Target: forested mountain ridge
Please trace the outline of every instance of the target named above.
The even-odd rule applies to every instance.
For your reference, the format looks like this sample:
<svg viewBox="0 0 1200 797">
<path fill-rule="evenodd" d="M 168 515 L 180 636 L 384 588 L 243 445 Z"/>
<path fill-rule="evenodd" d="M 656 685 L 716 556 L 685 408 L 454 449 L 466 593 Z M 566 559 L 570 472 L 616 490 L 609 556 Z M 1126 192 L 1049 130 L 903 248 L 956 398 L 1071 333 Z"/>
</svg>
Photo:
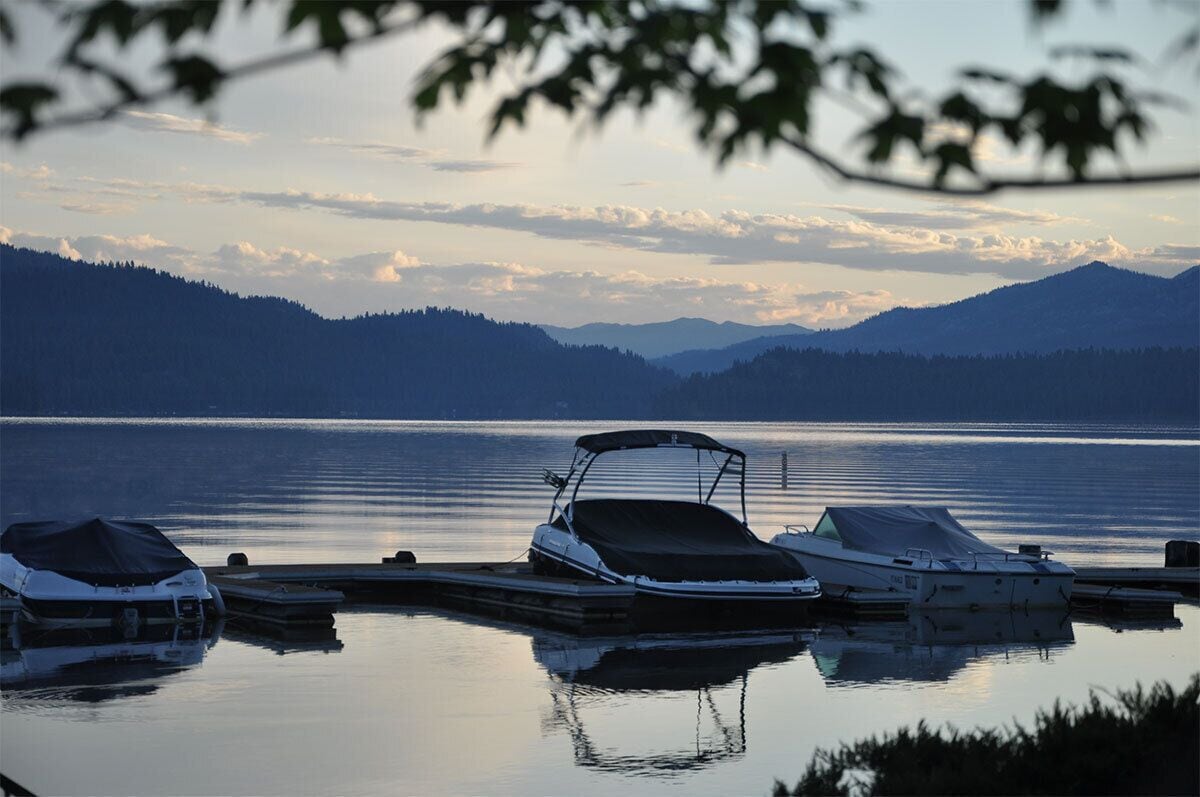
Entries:
<svg viewBox="0 0 1200 797">
<path fill-rule="evenodd" d="M 670 321 L 639 324 L 607 323 L 591 323 L 571 328 L 546 325 L 540 325 L 552 338 L 566 344 L 585 345 L 594 344 L 632 351 L 647 358 L 656 358 L 688 350 L 720 348 L 753 339 L 809 334 L 813 331 L 797 324 L 751 325 L 728 321 L 719 323 L 701 318 L 682 317 Z"/>
<path fill-rule="evenodd" d="M 896 353 L 836 353 L 815 349 L 777 348 L 726 371 L 709 375 L 697 374 L 658 395 L 655 406 L 657 417 L 677 419 L 783 421 L 795 420 L 952 421 L 1130 421 L 1200 425 L 1200 349 L 1076 350 L 1043 355 L 927 356 Z"/>
<path fill-rule="evenodd" d="M 1047 420 L 1199 423 L 1200 352 L 1196 349 L 1088 350 L 1036 355 L 933 357 L 898 353 L 864 354 L 778 348 L 723 373 L 683 379 L 632 354 L 598 346 L 564 346 L 530 324 L 500 323 L 459 310 L 430 309 L 329 320 L 294 302 L 271 297 L 242 297 L 211 285 L 132 265 L 93 265 L 0 244 L 0 415 L 348 417 L 412 419 L 565 418 L 627 418 L 777 420 Z M 1175 279 L 1197 281 L 1197 269 Z"/>
<path fill-rule="evenodd" d="M 1169 279 L 1093 262 L 1040 280 L 1007 286 L 950 304 L 923 308 L 894 308 L 846 329 L 820 331 L 810 335 L 756 339 L 715 351 L 689 351 L 654 361 L 683 374 L 720 371 L 779 346 L 824 349 L 830 351 L 902 351 L 906 353 L 960 355 L 1019 353 L 1048 353 L 1061 350 L 1090 348 L 1123 349 L 1200 346 L 1200 265 Z"/>
<path fill-rule="evenodd" d="M 629 417 L 645 409 L 646 395 L 676 380 L 669 372 L 646 364 L 642 358 L 601 347 L 563 347 L 533 325 L 497 322 L 461 311 L 433 309 L 331 320 L 283 298 L 241 297 L 212 286 L 134 265 L 95 265 L 5 245 L 0 246 L 0 413 L 7 415 L 244 415 L 310 417 L 463 418 Z"/>
</svg>

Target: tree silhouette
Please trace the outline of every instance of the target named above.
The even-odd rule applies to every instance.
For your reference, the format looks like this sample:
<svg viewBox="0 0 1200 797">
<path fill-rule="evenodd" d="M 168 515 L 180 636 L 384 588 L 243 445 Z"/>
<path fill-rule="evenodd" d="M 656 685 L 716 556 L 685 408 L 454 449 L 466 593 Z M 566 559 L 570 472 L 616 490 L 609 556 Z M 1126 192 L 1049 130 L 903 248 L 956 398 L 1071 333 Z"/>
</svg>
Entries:
<svg viewBox="0 0 1200 797">
<path fill-rule="evenodd" d="M 1154 134 L 1150 111 L 1183 104 L 1159 92 L 1136 89 L 1121 78 L 1121 68 L 1139 63 L 1138 55 L 1116 47 L 1062 47 L 1049 54 L 1095 64 L 1092 76 L 1066 83 L 1047 73 L 1025 80 L 993 67 L 969 64 L 957 70 L 957 84 L 939 97 L 910 92 L 889 59 L 870 47 L 836 47 L 829 31 L 865 6 L 858 0 L 819 5 L 800 0 L 732 0 L 688 4 L 666 0 L 536 0 L 503 2 L 420 0 L 292 0 L 278 4 L 283 42 L 277 52 L 239 63 L 222 63 L 200 49 L 225 6 L 249 7 L 257 0 L 180 0 L 135 4 L 126 0 L 101 0 L 84 5 L 45 4 L 70 34 L 57 71 L 38 80 L 6 81 L 0 91 L 0 107 L 7 119 L 4 134 L 17 140 L 41 131 L 110 119 L 125 110 L 178 96 L 207 104 L 228 82 L 410 32 L 435 21 L 454 29 L 460 41 L 426 66 L 411 100 L 418 113 L 433 111 L 447 92 L 458 102 L 502 69 L 518 83 L 498 100 L 491 115 L 491 137 L 510 124 L 524 125 L 531 105 L 540 102 L 600 125 L 620 108 L 647 109 L 660 95 L 681 99 L 693 116 L 697 140 L 723 163 L 749 146 L 788 148 L 839 179 L 894 188 L 976 196 L 1010 188 L 1034 189 L 1197 180 L 1200 170 L 1191 162 L 1160 171 L 1095 172 L 1096 155 L 1111 154 L 1120 164 L 1130 144 Z M 861 116 L 862 162 L 842 160 L 811 134 L 820 98 L 835 99 Z M 1066 170 L 1061 176 L 1036 172 L 1016 177 L 990 175 L 976 160 L 973 149 L 985 137 L 1016 147 L 1035 141 L 1045 161 Z M 158 31 L 165 45 L 160 67 L 168 79 L 156 85 L 149 75 L 134 75 L 95 56 L 96 43 L 109 35 L 124 49 Z M 65 108 L 60 83 L 69 75 L 98 77 L 109 86 L 109 94 L 91 107 Z M 1168 50 L 1175 61 L 1200 51 L 1200 28 L 1194 20 Z M 1038 24 L 1061 13 L 1065 0 L 1027 0 Z M 17 38 L 12 12 L 0 5 L 0 33 L 11 45 Z M 894 167 L 906 156 L 916 157 L 922 176 L 905 177 Z M 309 27 L 316 31 L 316 43 L 293 48 L 285 42 Z"/>
</svg>

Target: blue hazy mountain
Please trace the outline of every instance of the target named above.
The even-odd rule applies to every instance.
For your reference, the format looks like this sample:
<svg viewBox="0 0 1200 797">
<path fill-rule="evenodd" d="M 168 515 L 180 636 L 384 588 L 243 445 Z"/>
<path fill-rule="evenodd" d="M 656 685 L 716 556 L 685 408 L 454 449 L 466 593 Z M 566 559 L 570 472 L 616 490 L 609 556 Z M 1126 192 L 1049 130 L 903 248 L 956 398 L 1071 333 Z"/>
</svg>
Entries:
<svg viewBox="0 0 1200 797">
<path fill-rule="evenodd" d="M 647 358 L 656 358 L 688 350 L 722 348 L 751 339 L 810 334 L 812 330 L 796 324 L 752 325 L 726 321 L 719 323 L 705 319 L 683 317 L 671 321 L 640 324 L 592 323 L 573 328 L 545 325 L 540 325 L 552 338 L 564 344 L 581 345 L 602 345 L 632 351 Z"/>
<path fill-rule="evenodd" d="M 932 355 L 1004 354 L 1021 352 L 1046 353 L 1067 349 L 1104 348 L 1119 350 L 1149 347 L 1194 347 L 1200 345 L 1200 265 L 1169 279 L 1094 262 L 1041 280 L 1008 286 L 950 304 L 924 308 L 896 308 L 844 329 L 819 331 L 808 335 L 753 339 L 721 349 L 688 351 L 654 361 L 682 374 L 718 372 L 779 346 L 794 348 L 818 348 L 836 352 L 859 351 L 863 352 L 894 351 Z"/>
<path fill-rule="evenodd" d="M 0 245 L 0 413 L 7 415 L 241 415 L 307 417 L 468 418 L 638 417 L 644 414 L 648 395 L 677 380 L 671 372 L 648 365 L 641 357 L 602 347 L 564 347 L 531 324 L 497 323 L 479 315 L 437 308 L 336 320 L 323 318 L 295 302 L 269 297 L 242 297 L 210 285 L 131 265 L 95 265 Z"/>
</svg>

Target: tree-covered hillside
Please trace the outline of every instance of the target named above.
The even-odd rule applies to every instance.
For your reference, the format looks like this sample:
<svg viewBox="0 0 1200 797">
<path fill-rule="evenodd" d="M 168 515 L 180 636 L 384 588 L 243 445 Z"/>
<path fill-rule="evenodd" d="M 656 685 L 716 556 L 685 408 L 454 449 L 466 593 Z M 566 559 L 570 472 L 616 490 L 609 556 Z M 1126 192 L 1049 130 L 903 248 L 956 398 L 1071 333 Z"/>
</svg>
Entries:
<svg viewBox="0 0 1200 797">
<path fill-rule="evenodd" d="M 1040 355 L 932 357 L 894 353 L 861 354 L 779 348 L 716 375 L 695 375 L 660 395 L 655 409 L 660 417 L 714 420 L 827 420 L 1128 421 L 1200 424 L 1200 350 L 1176 348 L 1133 351 L 1079 350 Z"/>
<path fill-rule="evenodd" d="M 562 346 L 532 325 L 494 322 L 481 316 L 453 310 L 430 309 L 341 320 L 324 319 L 298 304 L 278 298 L 241 297 L 210 285 L 131 265 L 95 265 L 70 261 L 56 255 L 0 246 L 0 412 L 6 415 L 86 414 L 109 415 L 241 415 L 319 417 L 466 418 L 627 417 L 644 413 L 648 397 L 675 379 L 638 357 L 603 348 Z"/>
<path fill-rule="evenodd" d="M 1170 279 L 1095 262 L 1037 280 L 1011 285 L 959 301 L 933 307 L 892 309 L 845 329 L 820 331 L 809 335 L 753 339 L 718 350 L 683 352 L 655 361 L 682 374 L 718 372 L 776 347 L 819 348 L 831 351 L 902 351 L 907 353 L 957 355 L 1021 353 L 1042 353 L 1085 348 L 1126 349 L 1200 346 L 1200 267 L 1193 267 Z"/>
</svg>

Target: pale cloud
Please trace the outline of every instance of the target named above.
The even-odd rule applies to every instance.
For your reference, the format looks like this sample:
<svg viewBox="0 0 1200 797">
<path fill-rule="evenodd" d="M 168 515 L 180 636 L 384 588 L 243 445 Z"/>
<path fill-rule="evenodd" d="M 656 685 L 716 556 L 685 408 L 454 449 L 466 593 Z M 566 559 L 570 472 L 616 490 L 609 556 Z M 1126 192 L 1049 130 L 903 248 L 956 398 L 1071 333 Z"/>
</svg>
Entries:
<svg viewBox="0 0 1200 797">
<path fill-rule="evenodd" d="M 49 179 L 54 174 L 54 170 L 43 163 L 33 167 L 22 167 L 16 166 L 6 161 L 0 161 L 0 173 L 12 175 L 19 178 L 37 181 L 44 181 Z"/>
<path fill-rule="evenodd" d="M 59 205 L 64 210 L 88 214 L 101 215 L 117 215 L 131 212 L 135 207 L 129 204 L 115 203 L 66 201 Z"/>
<path fill-rule="evenodd" d="M 786 263 L 822 263 L 869 271 L 907 271 L 948 274 L 992 274 L 1011 279 L 1035 278 L 1094 259 L 1122 265 L 1187 265 L 1184 259 L 1172 261 L 1162 248 L 1130 249 L 1110 235 L 1098 239 L 1058 241 L 985 230 L 961 233 L 918 226 L 885 224 L 861 220 L 843 221 L 789 214 L 754 214 L 733 209 L 714 215 L 702 210 L 673 211 L 625 206 L 595 207 L 397 202 L 366 195 L 283 192 L 240 192 L 238 199 L 267 207 L 326 211 L 347 217 L 385 221 L 428 222 L 525 232 L 541 237 L 648 252 L 700 255 L 717 264 Z M 995 216 L 1002 210 L 985 205 L 970 212 L 980 217 Z M 1053 224 L 1053 214 L 1034 214 L 1029 217 Z M 1022 217 L 1024 212 L 1004 211 Z"/>
<path fill-rule="evenodd" d="M 419 258 L 410 256 L 399 250 L 381 252 L 374 252 L 348 257 L 337 261 L 337 268 L 340 273 L 361 276 L 376 282 L 391 283 L 398 283 L 403 281 L 402 271 L 421 265 Z"/>
<path fill-rule="evenodd" d="M 72 181 L 79 193 L 66 201 L 98 212 L 134 202 L 168 199 L 190 203 L 244 203 L 271 209 L 324 212 L 344 217 L 389 222 L 420 222 L 520 232 L 543 238 L 636 252 L 697 256 L 719 265 L 776 263 L 833 265 L 863 271 L 915 272 L 952 275 L 986 274 L 1008 279 L 1033 279 L 1093 260 L 1165 274 L 1195 263 L 1194 245 L 1185 242 L 1133 249 L 1113 236 L 1060 240 L 1015 231 L 1023 227 L 1053 228 L 1081 220 L 1042 210 L 1015 210 L 977 201 L 942 202 L 930 207 L 902 210 L 846 205 L 824 206 L 827 210 L 850 215 L 848 220 L 817 214 L 755 213 L 734 209 L 713 213 L 699 209 L 680 211 L 624 205 L 586 206 L 395 201 L 367 193 L 323 193 L 294 190 L 270 192 L 191 182 L 172 183 L 83 177 Z M 118 204 L 104 197 L 110 193 L 128 200 Z M 386 270 L 382 274 L 390 279 L 399 275 Z"/>
<path fill-rule="evenodd" d="M 246 240 L 220 246 L 209 258 L 192 257 L 189 261 L 189 271 L 194 273 L 207 272 L 248 275 L 257 277 L 284 278 L 302 276 L 320 276 L 328 279 L 333 277 L 327 270 L 329 261 L 313 253 L 287 247 L 279 247 L 272 249 L 262 249 Z"/>
<path fill-rule="evenodd" d="M 408 163 L 444 172 L 477 173 L 489 172 L 516 167 L 520 163 L 480 159 L 455 159 L 447 157 L 447 152 L 440 150 L 432 150 L 404 145 L 379 142 L 350 142 L 334 137 L 312 137 L 305 140 L 307 144 L 339 148 L 358 154 Z"/>
<path fill-rule="evenodd" d="M 846 213 L 862 220 L 888 226 L 922 227 L 928 229 L 968 230 L 973 229 L 1000 229 L 1003 225 L 1020 224 L 1048 226 L 1082 222 L 1077 218 L 1064 216 L 1046 211 L 1024 211 L 1000 207 L 979 201 L 962 200 L 955 202 L 940 202 L 931 210 L 914 209 L 896 210 L 839 204 L 826 205 L 825 208 Z"/>
<path fill-rule="evenodd" d="M 742 160 L 735 163 L 735 165 L 739 167 L 762 172 L 768 171 L 768 167 L 761 163 L 749 160 Z"/>
<path fill-rule="evenodd" d="M 126 125 L 143 131 L 158 132 L 206 137 L 226 142 L 247 145 L 263 137 L 261 133 L 238 131 L 207 120 L 177 116 L 169 113 L 130 110 L 122 112 L 120 118 Z"/>
<path fill-rule="evenodd" d="M 1152 220 L 1164 223 L 1173 224 L 1183 224 L 1183 221 L 1171 215 L 1151 215 L 1148 217 Z"/>
<path fill-rule="evenodd" d="M 635 269 L 608 274 L 593 270 L 547 269 L 513 262 L 488 262 L 433 265 L 401 250 L 378 251 L 342 257 L 330 257 L 289 247 L 264 247 L 245 240 L 226 244 L 209 253 L 188 250 L 147 235 L 122 237 L 105 235 L 65 238 L 23 233 L 0 227 L 0 242 L 54 252 L 75 260 L 135 262 L 190 277 L 214 280 L 226 288 L 247 293 L 279 295 L 303 302 L 329 317 L 437 305 L 463 308 L 508 320 L 568 324 L 595 317 L 634 323 L 689 315 L 753 323 L 792 321 L 811 326 L 845 326 L 901 303 L 912 304 L 885 291 L 812 291 L 797 283 L 767 283 L 699 277 L 656 277 Z"/>
</svg>

